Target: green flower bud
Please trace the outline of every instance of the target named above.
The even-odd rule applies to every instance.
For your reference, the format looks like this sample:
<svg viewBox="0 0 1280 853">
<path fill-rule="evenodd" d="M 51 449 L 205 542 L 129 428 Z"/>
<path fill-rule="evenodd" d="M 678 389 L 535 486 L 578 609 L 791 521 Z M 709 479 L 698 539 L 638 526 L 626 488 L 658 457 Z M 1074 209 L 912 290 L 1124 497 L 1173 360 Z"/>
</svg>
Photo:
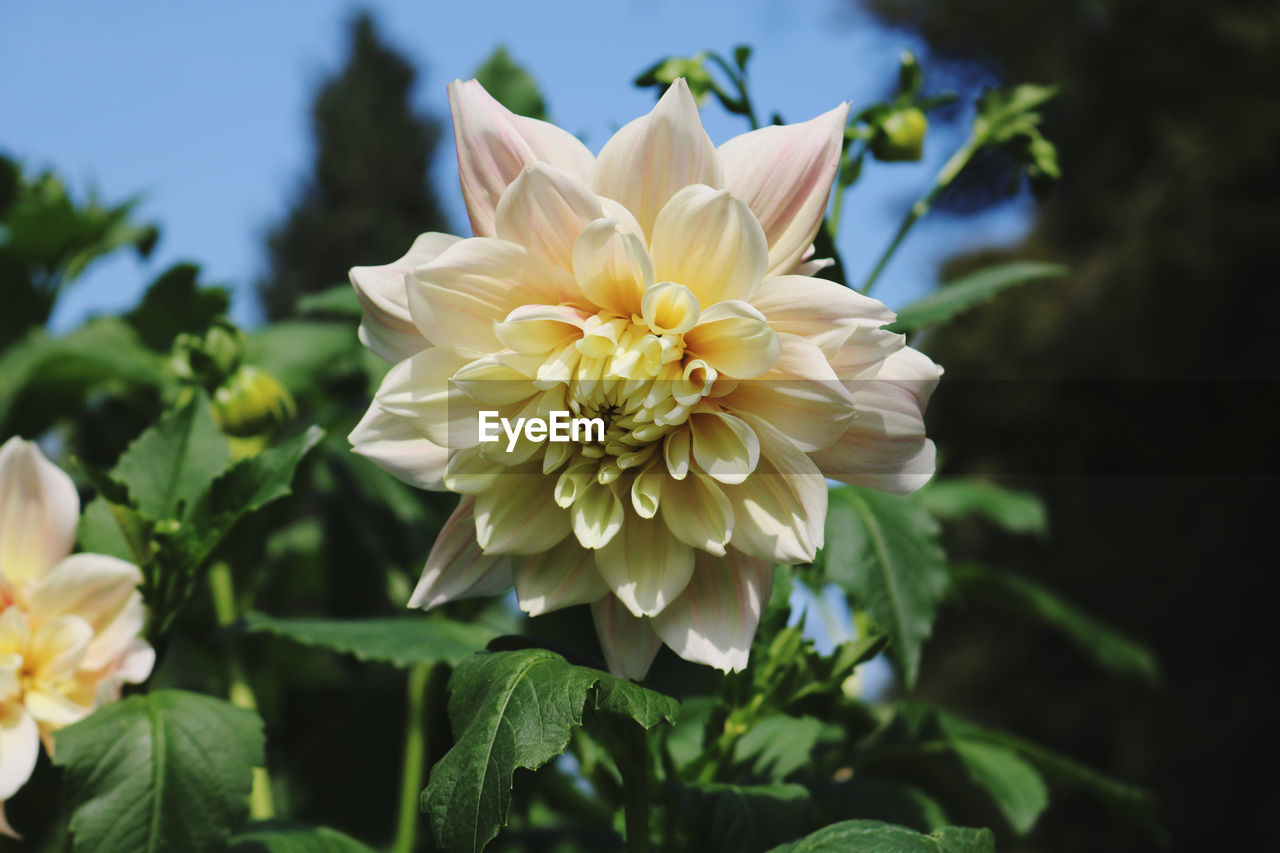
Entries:
<svg viewBox="0 0 1280 853">
<path fill-rule="evenodd" d="M 928 122 L 923 112 L 914 106 L 893 112 L 880 122 L 870 144 L 871 153 L 879 160 L 885 162 L 916 161 L 921 160 L 924 140 L 928 127 Z"/>
<path fill-rule="evenodd" d="M 244 337 L 242 332 L 227 320 L 216 320 L 203 337 L 184 333 L 177 336 L 174 343 L 173 369 L 180 378 L 200 384 L 209 389 L 216 388 L 240 366 L 244 348 Z"/>
<path fill-rule="evenodd" d="M 241 437 L 263 434 L 294 416 L 296 409 L 293 399 L 281 383 L 269 374 L 252 366 L 243 366 L 213 393 L 213 415 L 224 433 Z"/>
</svg>

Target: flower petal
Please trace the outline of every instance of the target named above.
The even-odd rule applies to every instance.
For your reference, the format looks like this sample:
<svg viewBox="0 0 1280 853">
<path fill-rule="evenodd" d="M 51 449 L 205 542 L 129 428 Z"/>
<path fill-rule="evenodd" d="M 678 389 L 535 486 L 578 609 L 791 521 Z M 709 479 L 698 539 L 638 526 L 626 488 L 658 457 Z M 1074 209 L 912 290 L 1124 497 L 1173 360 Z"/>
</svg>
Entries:
<svg viewBox="0 0 1280 853">
<path fill-rule="evenodd" d="M 730 414 L 716 410 L 696 411 L 689 419 L 693 458 L 700 468 L 714 479 L 730 484 L 742 483 L 756 467 L 759 457 L 759 442 L 751 428 L 742 420 Z"/>
<path fill-rule="evenodd" d="M 569 509 L 569 513 L 573 530 L 578 541 L 584 548 L 595 549 L 603 547 L 616 537 L 623 525 L 624 507 L 613 485 L 602 485 L 593 478 L 581 484 L 580 492 L 575 495 Z"/>
<path fill-rule="evenodd" d="M 478 421 L 480 409 L 495 408 L 489 404 L 482 404 L 468 396 L 460 387 L 449 381 L 451 376 L 472 360 L 469 356 L 451 348 L 431 347 L 391 367 L 375 395 L 375 404 L 388 414 L 404 419 L 431 442 L 451 452 L 479 444 Z"/>
<path fill-rule="evenodd" d="M 933 443 L 926 438 L 923 413 L 942 371 L 926 356 L 911 348 L 903 348 L 876 365 L 843 381 L 852 390 L 855 403 L 855 419 L 836 443 L 813 454 L 813 460 L 827 476 L 842 481 L 902 494 L 910 493 L 924 485 L 935 473 L 936 453 Z"/>
<path fill-rule="evenodd" d="M 756 431 L 761 447 L 760 461 L 754 473 L 741 485 L 723 487 L 733 508 L 735 523 L 732 546 L 751 556 L 783 564 L 811 563 L 817 548 L 822 546 L 827 504 L 827 484 L 820 470 L 788 437 L 758 417 L 740 412 L 740 416 Z"/>
<path fill-rule="evenodd" d="M 33 682 L 39 685 L 53 685 L 74 675 L 79 668 L 94 632 L 89 622 L 80 616 L 67 614 L 59 616 L 45 623 L 32 632 L 29 657 Z"/>
<path fill-rule="evenodd" d="M 43 456 L 37 445 L 14 436 L 0 446 L 0 576 L 22 589 L 36 582 L 59 561 L 71 552 L 79 515 L 79 497 L 70 477 Z"/>
<path fill-rule="evenodd" d="M 504 555 L 487 555 L 482 552 L 476 538 L 474 511 L 475 497 L 464 496 L 442 529 L 429 555 L 422 575 L 407 605 L 413 608 L 430 609 L 446 602 L 463 598 L 497 594 L 512 586 L 510 558 Z"/>
<path fill-rule="evenodd" d="M 627 230 L 613 218 L 605 218 L 589 224 L 580 234 L 573 248 L 573 272 L 585 297 L 595 305 L 626 317 L 640 313 L 642 295 L 653 282 L 653 266 L 643 240 Z"/>
<path fill-rule="evenodd" d="M 587 179 L 594 159 L 588 149 L 573 135 L 548 123 L 514 114 L 499 103 L 475 80 L 452 82 L 448 87 L 462 190 L 474 233 L 481 237 L 494 235 L 494 218 L 501 196 L 525 166 L 538 162 L 545 162 L 565 170 L 583 180 Z"/>
<path fill-rule="evenodd" d="M 503 194 L 496 211 L 495 230 L 499 238 L 520 244 L 549 263 L 571 271 L 574 243 L 587 224 L 604 217 L 602 201 L 586 183 L 563 170 L 544 164 L 533 164 L 525 167 Z"/>
<path fill-rule="evenodd" d="M 486 554 L 536 554 L 554 546 L 570 533 L 570 516 L 553 500 L 554 480 L 539 473 L 508 473 L 499 475 L 495 485 L 475 496 L 475 533 L 477 541 Z"/>
<path fill-rule="evenodd" d="M 702 126 L 696 104 L 685 81 L 678 78 L 650 113 L 625 125 L 604 145 L 592 168 L 591 183 L 596 192 L 619 202 L 633 213 L 647 236 L 651 235 L 659 212 L 678 191 L 691 184 L 704 184 L 717 189 L 724 187 L 724 174 L 714 147 Z"/>
<path fill-rule="evenodd" d="M 895 314 L 877 300 L 864 296 L 849 288 L 828 280 L 797 275 L 767 277 L 751 300 L 751 304 L 764 314 L 772 328 L 777 332 L 798 335 L 821 349 L 824 355 L 832 358 L 856 331 L 876 331 L 894 320 Z"/>
<path fill-rule="evenodd" d="M 25 707 L 31 716 L 48 731 L 59 729 L 72 724 L 89 715 L 93 709 L 92 705 L 80 704 L 64 694 L 53 690 L 32 689 L 27 691 L 24 701 Z"/>
<path fill-rule="evenodd" d="M 695 472 L 681 482 L 667 481 L 663 489 L 660 507 L 663 522 L 676 538 L 693 547 L 720 556 L 725 555 L 725 547 L 732 535 L 734 520 L 732 508 L 723 491 L 711 477 Z"/>
<path fill-rule="evenodd" d="M 409 485 L 428 490 L 444 490 L 443 478 L 449 455 L 447 449 L 428 440 L 405 419 L 389 414 L 375 401 L 348 437 L 354 452 L 372 461 L 386 471 Z"/>
<path fill-rule="evenodd" d="M 528 303 L 557 304 L 560 300 L 557 274 L 540 258 L 516 243 L 490 238 L 471 238 L 454 243 L 433 261 L 414 270 L 406 279 L 409 309 L 415 324 L 424 337 L 435 346 L 451 346 L 481 352 L 493 352 L 503 348 L 493 331 L 493 324 L 506 318 L 515 308 Z"/>
<path fill-rule="evenodd" d="M 686 660 L 709 665 L 725 671 L 740 671 L 746 667 L 751 643 L 764 605 L 768 600 L 773 582 L 773 566 L 767 561 L 749 557 L 731 549 L 724 559 L 699 552 L 692 579 L 682 595 L 653 620 L 653 627 L 665 643 Z"/>
<path fill-rule="evenodd" d="M 38 726 L 34 718 L 20 706 L 10 705 L 0 710 L 0 801 L 10 799 L 28 780 L 35 766 L 38 757 L 40 740 Z"/>
<path fill-rule="evenodd" d="M 659 613 L 676 598 L 688 583 L 694 565 L 693 548 L 676 539 L 662 522 L 628 515 L 616 537 L 595 552 L 597 569 L 621 602 L 636 616 L 651 616 Z"/>
<path fill-rule="evenodd" d="M 610 591 L 608 586 L 597 570 L 593 552 L 583 548 L 573 539 L 566 539 L 552 549 L 513 562 L 514 583 L 520 607 L 531 616 L 536 616 L 573 605 L 591 603 Z"/>
<path fill-rule="evenodd" d="M 762 128 L 731 139 L 718 149 L 723 165 L 727 187 L 735 196 L 744 200 L 763 226 L 769 245 L 768 269 L 771 274 L 791 272 L 811 244 L 824 216 L 832 183 L 837 171 L 849 104 L 842 104 L 829 112 L 803 123 Z"/>
<path fill-rule="evenodd" d="M 638 681 L 643 679 L 661 647 L 662 643 L 651 627 L 651 619 L 635 617 L 614 595 L 607 595 L 592 604 L 591 611 L 604 657 L 611 673 L 618 677 Z"/>
<path fill-rule="evenodd" d="M 677 282 L 689 288 L 703 308 L 724 300 L 750 298 L 762 281 L 767 266 L 768 250 L 764 232 L 747 206 L 727 192 L 696 183 L 675 193 L 657 216 L 650 242 L 656 280 Z"/>
<path fill-rule="evenodd" d="M 685 335 L 686 352 L 705 361 L 721 373 L 734 378 L 747 379 L 761 375 L 773 367 L 778 360 L 781 348 L 777 333 L 770 328 L 764 316 L 748 303 L 735 300 L 716 304 L 702 311 L 698 324 Z"/>
<path fill-rule="evenodd" d="M 495 333 L 502 344 L 514 352 L 525 355 L 544 355 L 558 349 L 581 337 L 585 317 L 582 311 L 569 306 L 526 305 L 512 311 L 505 319 L 494 326 Z"/>
<path fill-rule="evenodd" d="M 358 333 L 361 342 L 387 361 L 397 362 L 423 349 L 428 345 L 414 324 L 409 311 L 405 276 L 414 269 L 433 260 L 460 238 L 447 234 L 431 232 L 419 236 L 405 255 L 392 263 L 381 266 L 357 266 L 350 270 L 349 277 L 363 310 L 362 320 Z"/>
<path fill-rule="evenodd" d="M 97 631 L 86 650 L 81 666 L 82 671 L 96 672 L 118 667 L 125 656 L 137 647 L 138 643 L 150 648 L 139 636 L 146 622 L 147 614 L 140 592 L 135 590 L 115 618 L 108 624 Z M 149 668 L 138 680 L 144 680 L 150 672 Z"/>
<path fill-rule="evenodd" d="M 142 579 L 141 571 L 137 566 L 111 556 L 83 553 L 71 556 L 57 564 L 34 590 L 28 610 L 31 625 L 37 630 L 48 621 L 63 615 L 75 615 L 87 621 L 95 633 L 104 629 L 118 616 L 132 597 Z"/>
</svg>

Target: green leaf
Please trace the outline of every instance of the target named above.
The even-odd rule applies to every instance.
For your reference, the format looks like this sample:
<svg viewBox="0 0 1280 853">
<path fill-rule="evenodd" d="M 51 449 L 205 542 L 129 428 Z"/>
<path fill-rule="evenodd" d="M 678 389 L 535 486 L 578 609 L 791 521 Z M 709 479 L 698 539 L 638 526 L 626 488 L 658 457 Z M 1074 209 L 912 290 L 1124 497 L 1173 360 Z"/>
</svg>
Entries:
<svg viewBox="0 0 1280 853">
<path fill-rule="evenodd" d="M 958 519 L 976 515 L 990 520 L 1009 532 L 1039 534 L 1047 532 L 1047 513 L 1043 502 L 1034 494 L 1007 488 L 987 480 L 975 478 L 950 478 L 933 481 L 914 494 L 914 498 L 923 508 L 936 517 L 944 519 Z"/>
<path fill-rule="evenodd" d="M 543 648 L 478 654 L 461 661 L 450 680 L 448 709 L 457 742 L 434 767 L 422 799 L 423 810 L 429 814 L 437 844 L 451 851 L 480 851 L 506 822 L 515 768 L 536 769 L 566 750 L 573 729 L 581 725 L 585 706 L 631 717 L 647 727 L 663 719 L 673 721 L 679 707 L 675 700 L 657 694 L 641 700 L 640 693 L 652 693 L 636 685 L 627 685 L 604 672 L 568 664 L 562 657 Z"/>
<path fill-rule="evenodd" d="M 252 611 L 244 617 L 244 630 L 253 633 L 270 633 L 304 645 L 326 648 L 351 654 L 361 661 L 374 661 L 404 667 L 441 661 L 453 666 L 484 647 L 498 632 L 482 624 L 461 622 L 434 615 L 414 617 L 354 620 L 294 619 L 277 618 Z"/>
<path fill-rule="evenodd" d="M 948 578 L 943 550 L 938 542 L 938 524 L 908 498 L 851 486 L 831 490 L 826 529 L 826 544 L 822 558 L 828 578 L 842 586 L 852 597 L 856 608 L 865 611 L 890 640 L 889 652 L 899 662 L 906 685 L 911 688 L 917 676 L 923 641 L 930 635 L 937 607 L 946 592 Z"/>
<path fill-rule="evenodd" d="M 784 779 L 793 772 L 808 764 L 824 728 L 823 721 L 811 716 L 796 717 L 784 714 L 776 714 L 760 720 L 736 742 L 734 757 L 736 763 L 749 763 L 753 775 L 775 780 Z"/>
<path fill-rule="evenodd" d="M 135 329 L 143 342 L 153 350 L 168 354 L 176 336 L 182 333 L 197 335 L 203 334 L 215 317 L 225 314 L 229 309 L 229 291 L 220 287 L 201 287 L 198 282 L 200 270 L 199 266 L 181 262 L 167 269 L 150 284 L 138 305 L 123 317 Z"/>
<path fill-rule="evenodd" d="M 229 833 L 245 819 L 253 768 L 264 763 L 262 725 L 257 715 L 215 698 L 177 690 L 160 690 L 103 707 L 85 719 L 55 734 L 54 763 L 65 768 L 65 790 L 72 812 L 70 825 L 76 851 L 139 853 L 180 850 L 189 853 L 224 849 Z"/>
<path fill-rule="evenodd" d="M 296 398 L 302 398 L 332 378 L 359 370 L 364 349 L 347 324 L 315 320 L 295 320 L 273 323 L 247 336 L 243 361 L 271 374 Z"/>
<path fill-rule="evenodd" d="M 885 328 L 902 334 L 942 323 L 991 299 L 1000 292 L 1012 287 L 1050 278 L 1063 278 L 1068 272 L 1068 268 L 1062 265 L 1027 261 L 1014 261 L 986 267 L 943 285 L 934 293 L 915 302 L 898 312 L 896 321 Z"/>
<path fill-rule="evenodd" d="M 853 820 L 839 823 L 826 827 L 798 841 L 772 848 L 768 853 L 995 853 L 994 837 L 990 830 L 953 827 L 944 827 L 928 835 L 923 835 L 907 828 L 871 820 Z"/>
<path fill-rule="evenodd" d="M 326 827 L 312 827 L 293 825 L 278 820 L 254 824 L 237 833 L 230 841 L 229 853 L 374 853 L 374 849 L 339 831 Z"/>
<path fill-rule="evenodd" d="M 677 806 L 690 821 L 697 850 L 709 853 L 749 853 L 796 836 L 809 825 L 810 793 L 801 785 L 785 784 L 751 786 L 715 783 L 692 783 L 681 787 L 677 797 Z"/>
<path fill-rule="evenodd" d="M 1154 683 L 1161 677 L 1158 662 L 1151 652 L 1050 591 L 1018 575 L 972 563 L 965 563 L 952 567 L 952 580 L 966 595 L 974 594 L 1004 607 L 1012 613 L 1035 618 L 1061 633 L 1104 668 L 1122 675 L 1138 677 Z"/>
<path fill-rule="evenodd" d="M 1059 93 L 1059 88 L 1028 84 L 1024 84 L 1004 89 L 987 90 L 977 102 L 978 114 L 974 122 L 975 136 L 986 142 L 1000 144 L 1009 141 L 1013 136 L 1035 132 L 1041 117 L 1034 111 L 1055 97 Z"/>
<path fill-rule="evenodd" d="M 363 312 L 355 290 L 351 285 L 340 285 L 317 293 L 306 294 L 298 299 L 295 310 L 301 315 L 322 315 L 360 318 Z"/>
<path fill-rule="evenodd" d="M 159 519 L 179 518 L 226 468 L 230 458 L 229 444 L 213 419 L 206 400 L 202 394 L 193 394 L 185 404 L 164 414 L 157 424 L 144 432 L 124 451 L 111 474 L 127 487 L 138 509 Z"/>
<path fill-rule="evenodd" d="M 104 554 L 142 565 L 147 554 L 150 531 L 147 519 L 129 508 L 110 503 L 99 495 L 87 505 L 78 523 L 77 540 L 82 550 L 89 553 Z"/>
<path fill-rule="evenodd" d="M 542 120 L 547 120 L 546 104 L 533 77 L 520 65 L 511 58 L 504 46 L 498 46 L 485 62 L 476 70 L 473 76 L 498 102 L 516 114 Z"/>
<path fill-rule="evenodd" d="M 1031 830 L 1048 804 L 1048 793 L 1040 773 L 1010 749 L 1001 746 L 959 738 L 952 738 L 952 749 L 965 767 L 973 781 L 985 789 L 1015 832 L 1022 836 Z"/>
</svg>

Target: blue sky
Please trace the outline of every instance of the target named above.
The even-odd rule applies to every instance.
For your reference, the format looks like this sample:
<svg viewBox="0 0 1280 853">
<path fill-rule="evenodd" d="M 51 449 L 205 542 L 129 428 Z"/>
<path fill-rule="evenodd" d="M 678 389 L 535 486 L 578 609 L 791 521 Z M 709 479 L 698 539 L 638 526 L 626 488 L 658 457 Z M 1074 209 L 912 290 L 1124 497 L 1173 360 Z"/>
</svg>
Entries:
<svg viewBox="0 0 1280 853">
<path fill-rule="evenodd" d="M 107 201 L 142 193 L 141 217 L 160 224 L 163 238 L 149 263 L 125 256 L 100 264 L 61 301 L 53 320 L 54 328 L 69 329 L 90 313 L 127 309 L 153 275 L 179 259 L 202 263 L 208 280 L 232 285 L 234 319 L 251 324 L 259 317 L 250 286 L 264 264 L 263 235 L 282 217 L 311 159 L 308 107 L 316 85 L 343 63 L 346 21 L 360 4 L 336 0 L 237 2 L 218 4 L 52 0 L 4 5 L 0 33 L 0 148 L 32 168 L 54 168 L 78 191 L 92 186 Z M 425 112 L 447 117 L 446 82 L 467 77 L 501 43 L 540 83 L 554 120 L 598 150 L 615 128 L 652 107 L 653 95 L 630 87 L 630 78 L 662 56 L 752 44 L 753 97 L 762 116 L 778 109 L 788 121 L 807 119 L 847 99 L 857 108 L 890 93 L 902 48 L 923 49 L 915 35 L 888 30 L 840 0 L 701 0 L 697 3 L 656 0 L 443 3 L 424 0 L 387 0 L 362 4 L 374 12 L 384 35 L 421 70 L 414 102 Z M 930 134 L 924 164 L 872 167 L 846 200 L 839 243 L 854 278 L 865 274 L 910 204 L 960 140 L 960 125 Z M 976 216 L 926 219 L 888 270 L 876 295 L 897 308 L 933 288 L 939 262 L 956 251 L 1017 240 L 1029 225 L 1031 209 L 1024 199 Z M 465 229 L 451 137 L 441 145 L 433 176 L 456 229 Z M 745 130 L 742 121 L 709 104 L 703 119 L 716 143 Z M 352 258 L 352 264 L 384 262 L 391 258 Z"/>
</svg>

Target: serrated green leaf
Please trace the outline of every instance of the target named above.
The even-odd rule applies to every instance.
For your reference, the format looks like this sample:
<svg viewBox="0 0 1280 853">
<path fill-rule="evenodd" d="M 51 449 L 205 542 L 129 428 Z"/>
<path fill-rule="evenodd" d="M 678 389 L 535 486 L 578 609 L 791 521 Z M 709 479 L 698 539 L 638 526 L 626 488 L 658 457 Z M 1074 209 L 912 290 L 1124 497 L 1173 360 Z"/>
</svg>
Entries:
<svg viewBox="0 0 1280 853">
<path fill-rule="evenodd" d="M 245 818 L 253 768 L 264 763 L 262 725 L 257 715 L 215 698 L 178 690 L 160 690 L 103 707 L 85 719 L 55 734 L 54 763 L 65 768 L 66 793 L 72 812 L 70 827 L 76 851 L 99 853 L 151 853 L 180 850 L 189 853 L 224 849 L 228 836 Z"/>
<path fill-rule="evenodd" d="M 992 744 L 953 737 L 951 748 L 965 767 L 973 781 L 985 789 L 1015 832 L 1022 836 L 1031 830 L 1048 804 L 1048 793 L 1040 773 L 1010 749 Z"/>
<path fill-rule="evenodd" d="M 772 848 L 768 853 L 995 853 L 994 837 L 990 830 L 953 827 L 945 827 L 926 836 L 901 826 L 868 820 L 852 820 L 828 826 L 798 841 Z"/>
<path fill-rule="evenodd" d="M 1000 292 L 1009 288 L 1051 278 L 1061 278 L 1068 274 L 1068 268 L 1062 265 L 1027 261 L 1013 261 L 990 266 L 964 276 L 952 282 L 944 284 L 934 293 L 915 302 L 898 312 L 895 322 L 885 327 L 891 331 L 902 333 L 940 324 L 991 299 Z"/>
<path fill-rule="evenodd" d="M 143 432 L 123 453 L 112 472 L 112 476 L 127 487 L 138 509 L 156 518 L 179 518 L 226 468 L 230 458 L 229 444 L 214 420 L 204 395 L 194 394 L 185 404 L 166 413 L 156 425 Z"/>
<path fill-rule="evenodd" d="M 199 285 L 200 266 L 181 262 L 162 272 L 148 287 L 138 305 L 124 316 L 146 345 L 159 352 L 169 353 L 175 337 L 181 333 L 200 335 L 207 329 L 215 317 L 225 314 L 229 309 L 229 291 L 220 287 L 203 287 Z"/>
<path fill-rule="evenodd" d="M 307 827 L 272 821 L 252 825 L 237 833 L 230 841 L 229 853 L 374 853 L 374 849 L 339 831 L 326 827 Z"/>
<path fill-rule="evenodd" d="M 146 556 L 145 548 L 149 532 L 144 519 L 137 513 L 110 503 L 100 496 L 89 502 L 78 521 L 77 540 L 82 550 L 89 553 L 110 555 L 140 565 L 140 559 Z"/>
<path fill-rule="evenodd" d="M 831 490 L 826 525 L 826 543 L 821 560 L 829 579 L 842 586 L 853 599 L 856 608 L 865 611 L 890 640 L 889 653 L 899 662 L 906 685 L 911 688 L 917 676 L 923 641 L 930 635 L 937 607 L 946 592 L 948 577 L 936 521 L 907 498 L 850 485 Z"/>
<path fill-rule="evenodd" d="M 276 618 L 252 611 L 244 617 L 244 631 L 269 633 L 303 644 L 351 654 L 360 660 L 386 663 L 399 667 L 408 667 L 426 663 L 443 662 L 452 666 L 483 648 L 498 633 L 484 624 L 459 622 L 434 615 L 429 616 L 354 620 L 292 619 Z"/>
<path fill-rule="evenodd" d="M 958 519 L 977 515 L 988 519 L 1009 532 L 1039 534 L 1047 532 L 1047 512 L 1042 500 L 1034 494 L 1008 488 L 987 480 L 975 478 L 948 478 L 933 481 L 915 493 L 914 498 L 925 509 L 936 517 L 943 519 Z"/>
<path fill-rule="evenodd" d="M 544 648 L 478 654 L 461 661 L 450 680 L 448 709 L 455 734 L 455 745 L 434 767 L 422 799 L 423 810 L 428 813 L 437 843 L 449 851 L 480 851 L 506 822 L 515 768 L 536 769 L 566 750 L 572 731 L 582 724 L 583 711 L 589 701 L 592 707 L 610 713 L 640 716 L 639 723 L 674 718 L 679 705 L 665 696 L 641 700 L 639 692 L 650 693 L 637 685 L 626 685 L 602 671 L 571 665 L 560 656 Z"/>
<path fill-rule="evenodd" d="M 498 46 L 473 75 L 498 102 L 516 114 L 542 120 L 547 120 L 546 104 L 533 77 L 520 65 L 511 58 L 504 46 Z"/>
<path fill-rule="evenodd" d="M 307 294 L 299 298 L 296 304 L 296 312 L 303 315 L 316 314 L 360 318 L 363 311 L 353 286 L 348 285 L 341 285 L 316 293 Z"/>
<path fill-rule="evenodd" d="M 1005 607 L 1011 612 L 1031 617 L 1060 632 L 1103 667 L 1119 674 L 1139 677 L 1151 682 L 1159 681 L 1159 664 L 1151 652 L 1045 588 L 1015 574 L 972 563 L 965 563 L 952 567 L 952 580 L 966 595 L 976 594 Z"/>
<path fill-rule="evenodd" d="M 814 716 L 796 717 L 784 714 L 776 714 L 760 720 L 736 742 L 734 756 L 735 762 L 749 764 L 752 775 L 775 780 L 781 780 L 809 763 L 825 724 Z"/>
<path fill-rule="evenodd" d="M 681 787 L 677 795 L 677 807 L 689 818 L 698 850 L 708 853 L 749 853 L 760 850 L 762 846 L 794 837 L 809 825 L 810 793 L 801 785 L 781 784 L 752 786 L 714 783 L 691 783 Z"/>
<path fill-rule="evenodd" d="M 670 697 L 629 681 L 602 674 L 596 686 L 595 708 L 599 711 L 634 720 L 646 730 L 664 722 L 669 724 L 676 722 L 679 706 L 678 702 Z"/>
</svg>

